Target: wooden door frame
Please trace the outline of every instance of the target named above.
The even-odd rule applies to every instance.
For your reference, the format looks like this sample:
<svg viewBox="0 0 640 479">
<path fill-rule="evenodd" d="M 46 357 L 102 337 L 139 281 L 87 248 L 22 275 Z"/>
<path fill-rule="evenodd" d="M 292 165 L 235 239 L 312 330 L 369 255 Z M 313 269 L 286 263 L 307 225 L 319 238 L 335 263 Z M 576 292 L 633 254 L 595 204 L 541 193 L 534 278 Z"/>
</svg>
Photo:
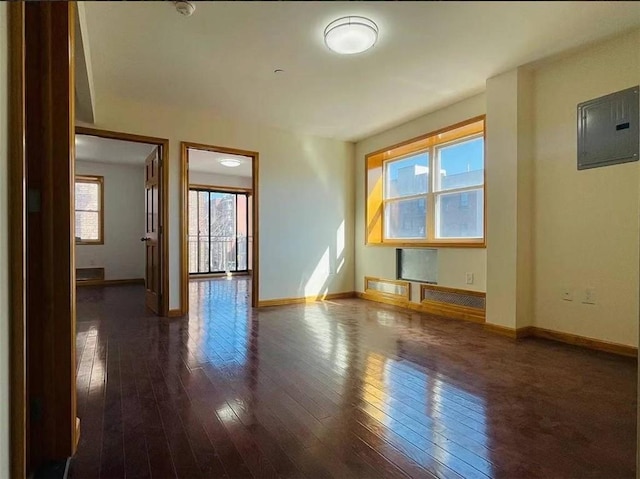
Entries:
<svg viewBox="0 0 640 479">
<path fill-rule="evenodd" d="M 8 106 L 9 140 L 8 175 L 9 199 L 9 245 L 10 331 L 9 372 L 10 416 L 10 477 L 21 478 L 26 477 L 26 430 L 27 426 L 26 415 L 27 396 L 26 385 L 26 287 L 25 282 L 26 260 L 26 173 L 25 140 L 25 20 L 24 2 L 10 2 L 6 4 L 8 11 L 9 85 Z"/>
<path fill-rule="evenodd" d="M 252 216 L 251 220 L 253 237 L 252 248 L 252 262 L 251 279 L 252 283 L 251 294 L 251 307 L 258 307 L 259 299 L 259 180 L 259 152 L 183 141 L 181 145 L 180 186 L 180 242 L 181 286 L 181 315 L 187 315 L 189 310 L 188 291 L 189 280 L 188 267 L 188 193 L 189 189 L 188 168 L 188 150 L 193 149 L 248 157 L 252 158 Z"/>
<path fill-rule="evenodd" d="M 75 131 L 76 135 L 85 135 L 103 138 L 155 145 L 161 147 L 162 154 L 161 159 L 161 168 L 162 174 L 160 184 L 160 201 L 162 225 L 161 242 L 160 240 L 161 256 L 162 293 L 161 297 L 160 312 L 162 316 L 170 316 L 169 273 L 169 266 L 168 255 L 169 251 L 168 204 L 167 197 L 169 182 L 169 140 L 162 138 L 119 132 L 83 126 L 76 126 Z"/>
<path fill-rule="evenodd" d="M 79 433 L 75 407 L 75 291 L 73 257 L 74 245 L 71 233 L 71 177 L 73 173 L 74 75 L 73 49 L 75 4 L 68 4 L 66 11 L 42 11 L 38 20 L 48 22 L 45 29 L 38 25 L 43 37 L 30 37 L 27 28 L 28 17 L 25 2 L 11 2 L 7 4 L 8 38 L 8 135 L 9 285 L 9 353 L 10 439 L 9 468 L 11 477 L 26 477 L 30 467 L 29 460 L 28 429 L 28 377 L 29 332 L 27 320 L 28 265 L 27 260 L 27 187 L 29 160 L 27 156 L 28 134 L 27 118 L 37 118 L 41 123 L 36 131 L 45 125 L 43 144 L 33 145 L 40 163 L 51 169 L 54 160 L 59 163 L 64 153 L 69 162 L 61 168 L 53 168 L 54 174 L 46 179 L 51 182 L 40 190 L 49 204 L 36 202 L 34 212 L 41 211 L 48 219 L 46 239 L 54 250 L 47 252 L 46 264 L 39 281 L 50 281 L 52 271 L 59 271 L 68 260 L 68 270 L 59 275 L 64 278 L 49 291 L 54 310 L 43 319 L 53 331 L 48 350 L 44 352 L 38 345 L 31 347 L 40 353 L 60 357 L 68 356 L 53 371 L 44 372 L 54 379 L 54 388 L 47 389 L 46 401 L 53 400 L 54 404 L 49 411 L 55 431 L 60 431 L 60 443 L 51 434 L 51 423 L 46 428 L 46 451 L 41 459 L 61 459 L 74 453 Z M 37 88 L 27 83 L 28 75 L 49 68 L 54 72 L 43 76 Z M 41 47 L 42 56 L 33 63 L 27 55 L 29 37 L 34 43 L 31 48 Z M 27 99 L 36 91 L 48 98 L 41 103 L 35 101 L 29 106 Z M 55 209 L 51 205 L 67 188 L 70 196 Z M 68 316 L 69 322 L 64 328 L 56 329 Z M 60 61 L 68 65 L 67 80 Z M 64 225 L 70 226 L 65 240 Z M 67 384 L 71 394 L 65 399 Z M 34 191 L 34 199 L 38 197 L 38 191 Z M 66 108 L 56 108 L 65 103 Z"/>
</svg>

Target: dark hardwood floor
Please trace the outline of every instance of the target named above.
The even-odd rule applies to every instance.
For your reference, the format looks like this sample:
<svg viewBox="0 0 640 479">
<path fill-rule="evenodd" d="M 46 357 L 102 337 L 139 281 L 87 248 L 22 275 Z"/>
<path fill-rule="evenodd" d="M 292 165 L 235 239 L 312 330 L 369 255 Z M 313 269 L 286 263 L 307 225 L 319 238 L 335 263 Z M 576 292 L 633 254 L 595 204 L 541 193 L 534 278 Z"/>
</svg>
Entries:
<svg viewBox="0 0 640 479">
<path fill-rule="evenodd" d="M 70 465 L 72 478 L 324 477 L 569 478 L 635 478 L 636 366 L 632 360 L 535 339 L 517 342 L 485 332 L 479 325 L 437 318 L 355 299 L 252 310 L 249 306 L 248 280 L 193 281 L 190 285 L 190 315 L 188 319 L 159 319 L 144 311 L 143 287 L 78 288 L 78 408 L 82 431 L 78 452 Z"/>
</svg>

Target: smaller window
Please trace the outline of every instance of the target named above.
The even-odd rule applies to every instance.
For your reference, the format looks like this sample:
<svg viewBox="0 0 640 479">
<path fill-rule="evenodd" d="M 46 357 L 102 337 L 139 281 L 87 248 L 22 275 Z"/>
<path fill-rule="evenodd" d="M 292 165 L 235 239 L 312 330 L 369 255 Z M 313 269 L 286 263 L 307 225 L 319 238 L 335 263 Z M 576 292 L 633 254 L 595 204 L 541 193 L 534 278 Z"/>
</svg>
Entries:
<svg viewBox="0 0 640 479">
<path fill-rule="evenodd" d="M 75 183 L 75 230 L 76 244 L 104 244 L 103 190 L 104 180 L 102 176 L 76 176 Z"/>
</svg>

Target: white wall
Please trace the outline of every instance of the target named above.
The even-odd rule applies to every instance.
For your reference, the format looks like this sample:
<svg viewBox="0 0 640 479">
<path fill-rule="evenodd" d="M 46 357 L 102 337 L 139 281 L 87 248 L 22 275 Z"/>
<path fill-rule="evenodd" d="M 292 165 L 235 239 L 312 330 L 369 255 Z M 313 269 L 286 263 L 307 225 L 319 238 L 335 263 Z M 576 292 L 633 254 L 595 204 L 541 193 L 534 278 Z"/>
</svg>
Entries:
<svg viewBox="0 0 640 479">
<path fill-rule="evenodd" d="M 392 279 L 396 278 L 395 246 L 365 245 L 365 155 L 383 148 L 480 115 L 485 114 L 485 96 L 481 94 L 455 104 L 356 143 L 355 202 L 356 206 L 355 227 L 356 234 L 355 239 L 355 290 L 362 292 L 364 288 L 364 276 L 371 276 Z M 480 291 L 486 291 L 486 253 L 484 249 L 474 248 L 438 248 L 438 284 L 443 286 Z M 418 282 L 412 284 L 412 301 L 420 302 Z M 474 272 L 474 284 L 466 285 L 465 272 Z"/>
<path fill-rule="evenodd" d="M 145 278 L 145 248 L 140 239 L 145 234 L 144 177 L 144 167 L 126 165 L 91 162 L 76 160 L 76 173 L 80 174 L 104 176 L 104 245 L 76 245 L 76 267 L 104 267 L 106 280 Z"/>
<path fill-rule="evenodd" d="M 189 184 L 216 186 L 222 186 L 242 188 L 252 188 L 252 178 L 240 176 L 205 173 L 197 171 L 193 171 L 189 170 Z"/>
<path fill-rule="evenodd" d="M 576 169 L 576 105 L 580 102 L 640 84 L 640 30 L 624 35 L 540 67 L 534 73 L 534 126 L 535 130 L 534 191 L 534 255 L 535 326 L 636 346 L 638 339 L 638 330 L 639 196 L 638 162 L 581 171 Z M 597 305 L 581 304 L 581 295 L 586 287 L 595 287 Z M 564 288 L 570 289 L 574 295 L 574 302 L 563 301 L 561 295 Z"/>
<path fill-rule="evenodd" d="M 0 63 L 3 67 L 0 74 L 0 231 L 4 232 L 0 237 L 0 426 L 0 478 L 9 477 L 9 398 L 9 306 L 8 283 L 8 222 L 8 191 L 7 187 L 8 167 L 7 159 L 8 155 L 8 107 L 7 103 L 8 91 L 8 39 L 7 16 L 7 4 L 3 3 L 0 7 Z"/>
<path fill-rule="evenodd" d="M 179 189 L 180 141 L 188 141 L 260 152 L 259 197 L 260 253 L 260 287 L 259 296 L 260 300 L 308 296 L 326 292 L 353 291 L 353 187 L 354 183 L 353 145 L 346 142 L 299 134 L 252 123 L 242 123 L 216 118 L 208 111 L 183 110 L 168 106 L 141 104 L 129 99 L 106 98 L 96 93 L 96 127 L 169 139 L 169 240 L 170 308 L 178 308 L 180 304 Z"/>
</svg>

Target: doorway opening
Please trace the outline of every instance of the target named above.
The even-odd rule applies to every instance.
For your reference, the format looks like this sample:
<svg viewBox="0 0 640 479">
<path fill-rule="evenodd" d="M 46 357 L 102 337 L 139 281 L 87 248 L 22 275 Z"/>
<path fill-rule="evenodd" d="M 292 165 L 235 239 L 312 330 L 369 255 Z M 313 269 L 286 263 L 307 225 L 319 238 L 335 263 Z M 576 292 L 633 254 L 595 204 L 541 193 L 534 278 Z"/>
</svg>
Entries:
<svg viewBox="0 0 640 479">
<path fill-rule="evenodd" d="M 181 158 L 181 183 L 182 193 L 181 224 L 182 314 L 188 314 L 190 280 L 209 279 L 224 277 L 238 284 L 242 283 L 244 292 L 251 290 L 251 306 L 257 306 L 258 296 L 258 244 L 257 197 L 258 153 L 249 151 L 183 142 Z"/>
<path fill-rule="evenodd" d="M 168 182 L 168 171 L 164 166 L 168 152 L 168 140 L 76 126 L 76 200 L 75 204 L 76 248 L 76 276 L 78 285 L 105 285 L 129 283 L 144 284 L 145 292 L 143 301 L 148 309 L 161 316 L 169 316 L 167 243 L 167 236 L 163 231 L 168 223 L 168 212 L 164 196 Z"/>
<path fill-rule="evenodd" d="M 75 269 L 77 286 L 103 286 L 153 283 L 153 268 L 146 268 L 146 204 L 145 189 L 147 164 L 157 162 L 159 151 L 158 145 L 80 134 L 75 139 Z M 150 298 L 150 309 L 158 312 L 157 299 Z M 140 288 L 141 301 L 145 301 L 144 289 Z"/>
</svg>

